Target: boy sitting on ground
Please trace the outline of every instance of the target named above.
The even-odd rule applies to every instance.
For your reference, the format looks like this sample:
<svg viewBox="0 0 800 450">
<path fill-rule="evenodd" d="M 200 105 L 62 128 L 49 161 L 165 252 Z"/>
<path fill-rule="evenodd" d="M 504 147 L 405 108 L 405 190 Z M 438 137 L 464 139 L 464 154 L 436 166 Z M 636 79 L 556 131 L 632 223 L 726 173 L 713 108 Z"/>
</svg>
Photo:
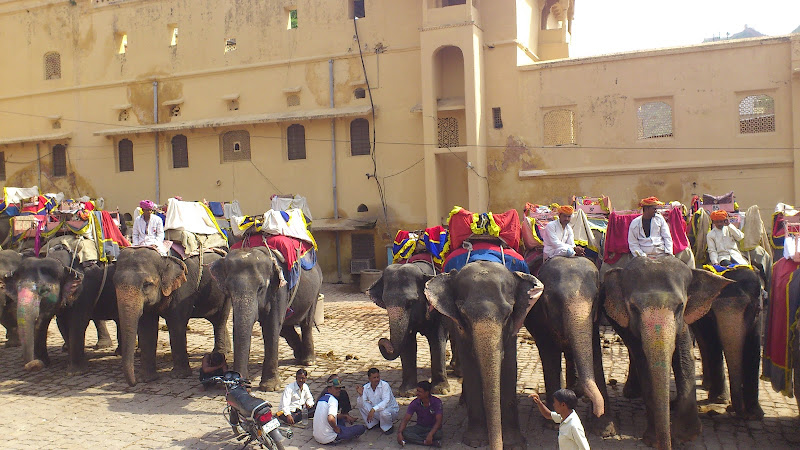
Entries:
<svg viewBox="0 0 800 450">
<path fill-rule="evenodd" d="M 216 382 L 210 380 L 210 378 L 217 376 L 221 376 L 228 371 L 225 355 L 214 350 L 213 352 L 205 355 L 202 360 L 201 365 L 199 379 L 203 385 L 204 389 L 207 389 Z"/>
</svg>

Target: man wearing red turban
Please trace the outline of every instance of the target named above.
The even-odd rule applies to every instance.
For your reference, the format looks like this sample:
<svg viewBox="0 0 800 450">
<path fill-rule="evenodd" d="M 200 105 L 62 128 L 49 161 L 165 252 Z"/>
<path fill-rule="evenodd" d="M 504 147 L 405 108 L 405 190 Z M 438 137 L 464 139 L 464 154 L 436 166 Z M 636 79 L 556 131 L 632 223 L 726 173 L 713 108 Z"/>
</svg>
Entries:
<svg viewBox="0 0 800 450">
<path fill-rule="evenodd" d="M 574 207 L 567 205 L 557 207 L 558 219 L 550 222 L 545 226 L 544 235 L 544 247 L 543 251 L 545 260 L 556 256 L 584 256 L 584 248 L 575 245 L 573 229 L 569 223 L 574 212 Z"/>
<path fill-rule="evenodd" d="M 648 256 L 655 257 L 665 255 L 673 255 L 672 244 L 672 240 L 669 227 L 665 219 L 661 214 L 657 214 L 657 207 L 665 204 L 654 197 L 648 197 L 640 201 L 639 205 L 642 209 L 642 215 L 634 219 L 629 226 L 628 235 L 628 241 L 630 252 L 635 256 Z"/>
<path fill-rule="evenodd" d="M 713 225 L 712 229 L 707 236 L 707 243 L 709 259 L 712 264 L 723 266 L 727 267 L 733 263 L 745 264 L 746 260 L 739 251 L 737 242 L 741 241 L 744 237 L 743 233 L 730 223 L 727 212 L 723 210 L 712 211 L 710 215 Z"/>
</svg>

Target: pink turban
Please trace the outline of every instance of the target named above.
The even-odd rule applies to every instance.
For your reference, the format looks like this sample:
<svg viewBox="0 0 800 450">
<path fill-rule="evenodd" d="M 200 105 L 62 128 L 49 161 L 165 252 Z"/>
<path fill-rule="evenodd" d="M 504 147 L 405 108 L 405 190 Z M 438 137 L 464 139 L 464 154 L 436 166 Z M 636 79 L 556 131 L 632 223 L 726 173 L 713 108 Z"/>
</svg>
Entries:
<svg viewBox="0 0 800 450">
<path fill-rule="evenodd" d="M 153 210 L 156 208 L 156 204 L 153 202 L 149 200 L 141 200 L 139 204 L 140 208 L 144 211 L 145 210 Z"/>
</svg>

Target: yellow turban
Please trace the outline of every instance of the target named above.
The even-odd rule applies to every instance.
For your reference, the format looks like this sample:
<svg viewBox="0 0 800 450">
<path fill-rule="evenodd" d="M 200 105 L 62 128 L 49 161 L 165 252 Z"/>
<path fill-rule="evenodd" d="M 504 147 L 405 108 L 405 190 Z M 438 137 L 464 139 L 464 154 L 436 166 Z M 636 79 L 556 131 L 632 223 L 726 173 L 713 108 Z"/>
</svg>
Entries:
<svg viewBox="0 0 800 450">
<path fill-rule="evenodd" d="M 724 220 L 728 218 L 728 214 L 726 211 L 722 210 L 719 210 L 711 212 L 710 216 L 712 221 Z"/>
<path fill-rule="evenodd" d="M 574 211 L 573 207 L 569 205 L 563 205 L 558 207 L 557 211 L 559 214 L 563 214 L 572 215 Z"/>
<path fill-rule="evenodd" d="M 640 207 L 647 206 L 657 206 L 664 205 L 664 202 L 659 201 L 658 197 L 652 196 L 654 197 L 650 197 L 642 199 L 639 204 Z"/>
</svg>

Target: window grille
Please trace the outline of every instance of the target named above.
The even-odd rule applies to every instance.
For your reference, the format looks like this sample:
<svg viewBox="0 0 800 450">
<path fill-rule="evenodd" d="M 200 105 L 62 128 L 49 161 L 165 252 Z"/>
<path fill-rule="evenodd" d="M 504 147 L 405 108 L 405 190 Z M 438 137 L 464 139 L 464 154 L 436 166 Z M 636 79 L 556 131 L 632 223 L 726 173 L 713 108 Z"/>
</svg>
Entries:
<svg viewBox="0 0 800 450">
<path fill-rule="evenodd" d="M 240 161 L 244 160 L 247 161 L 251 159 L 250 137 L 249 132 L 242 130 L 233 130 L 222 134 L 220 140 L 222 160 L 224 162 Z"/>
<path fill-rule="evenodd" d="M 459 136 L 458 121 L 455 117 L 438 118 L 438 148 L 451 148 L 460 146 Z"/>
<path fill-rule="evenodd" d="M 44 55 L 44 60 L 45 80 L 60 79 L 61 77 L 61 67 L 60 54 L 57 52 L 49 52 Z"/>
<path fill-rule="evenodd" d="M 54 177 L 61 177 L 67 175 L 66 156 L 66 146 L 59 144 L 52 146 L 52 169 Z"/>
<path fill-rule="evenodd" d="M 739 104 L 739 119 L 740 133 L 745 134 L 771 132 L 775 132 L 775 114 L 774 99 L 768 95 L 760 94 L 762 95 L 746 96 Z"/>
<path fill-rule="evenodd" d="M 239 100 L 237 99 L 233 99 L 228 102 L 229 111 L 237 111 L 239 108 Z"/>
<path fill-rule="evenodd" d="M 357 99 L 362 99 L 366 97 L 366 92 L 364 88 L 356 88 L 354 91 L 354 97 Z"/>
<path fill-rule="evenodd" d="M 638 139 L 647 139 L 673 136 L 672 107 L 664 102 L 659 101 L 655 102 L 649 102 L 639 106 L 637 110 L 638 124 Z"/>
<path fill-rule="evenodd" d="M 184 168 L 189 167 L 188 158 L 188 150 L 187 139 L 185 135 L 177 135 L 172 138 L 171 142 L 172 146 L 173 168 Z"/>
<path fill-rule="evenodd" d="M 179 117 L 181 114 L 181 106 L 179 105 L 172 105 L 170 108 L 170 116 L 173 117 Z"/>
<path fill-rule="evenodd" d="M 226 41 L 224 53 L 228 53 L 236 50 L 236 38 L 227 38 Z"/>
<path fill-rule="evenodd" d="M 0 180 L 6 180 L 6 176 L 5 157 L 4 152 L 0 152 Z"/>
<path fill-rule="evenodd" d="M 503 128 L 503 124 L 502 120 L 501 109 L 500 107 L 494 107 L 493 109 L 492 107 L 493 120 L 494 128 L 497 129 Z"/>
<path fill-rule="evenodd" d="M 129 117 L 129 110 L 127 109 L 123 109 L 119 111 L 118 117 L 118 121 L 127 121 Z"/>
<path fill-rule="evenodd" d="M 369 121 L 363 118 L 358 118 L 351 121 L 350 128 L 351 152 L 351 156 L 365 155 L 369 155 L 371 150 L 369 132 Z"/>
<path fill-rule="evenodd" d="M 288 96 L 287 97 L 287 106 L 299 106 L 300 104 L 300 99 L 298 95 L 293 94 Z"/>
<path fill-rule="evenodd" d="M 543 121 L 543 140 L 545 146 L 549 146 L 572 145 L 576 144 L 575 131 L 575 120 L 573 111 L 566 109 L 560 109 L 547 112 L 544 116 Z"/>
<path fill-rule="evenodd" d="M 127 139 L 122 139 L 118 144 L 119 171 L 122 172 L 134 171 L 133 148 L 133 142 Z"/>
<path fill-rule="evenodd" d="M 306 159 L 305 130 L 303 126 L 298 124 L 290 125 L 287 130 L 288 156 L 288 160 L 293 160 Z"/>
<path fill-rule="evenodd" d="M 52 122 L 52 128 L 55 129 L 59 129 L 61 128 L 61 124 L 60 120 L 56 120 Z"/>
</svg>

